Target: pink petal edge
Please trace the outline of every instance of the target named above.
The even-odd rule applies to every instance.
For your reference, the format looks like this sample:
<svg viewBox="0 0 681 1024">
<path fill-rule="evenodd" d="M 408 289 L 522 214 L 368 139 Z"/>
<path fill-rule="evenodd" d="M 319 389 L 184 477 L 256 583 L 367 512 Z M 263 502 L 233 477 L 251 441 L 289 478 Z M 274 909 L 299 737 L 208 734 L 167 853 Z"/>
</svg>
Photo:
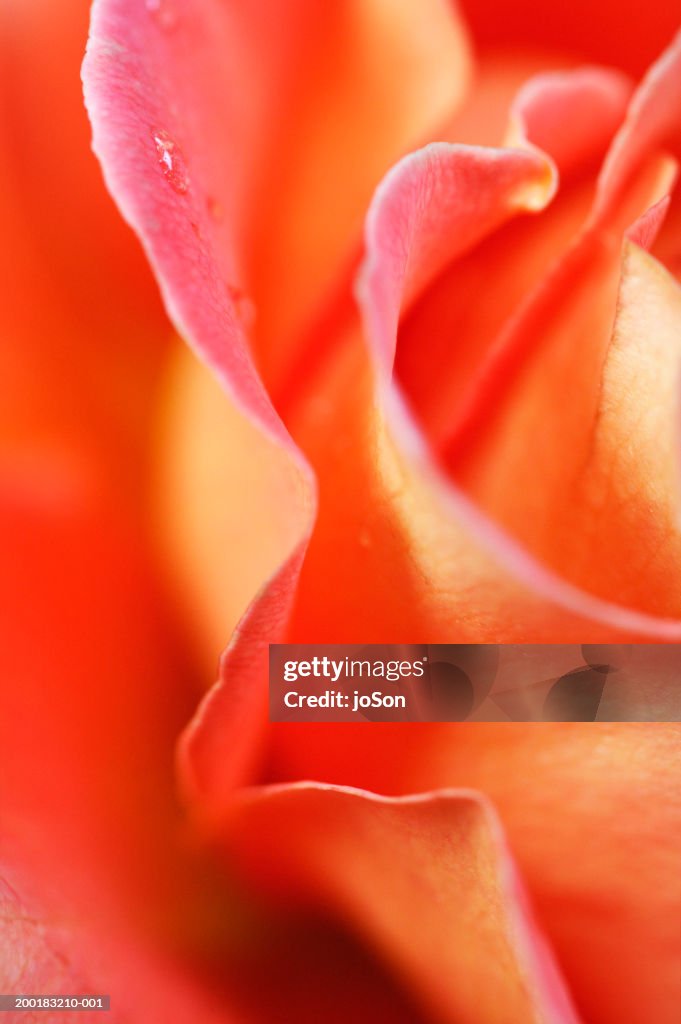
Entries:
<svg viewBox="0 0 681 1024">
<path fill-rule="evenodd" d="M 179 746 L 178 761 L 184 790 L 192 793 L 203 770 L 193 765 L 194 756 L 203 762 L 215 752 L 215 766 L 221 779 L 240 777 L 251 756 L 244 738 L 255 741 L 262 708 L 262 689 L 253 684 L 257 675 L 265 679 L 268 644 L 280 638 L 290 609 L 303 556 L 316 517 L 316 486 L 313 472 L 273 408 L 254 365 L 237 298 L 238 290 L 226 280 L 224 256 L 217 251 L 210 211 L 211 197 L 203 192 L 200 181 L 185 174 L 184 155 L 174 142 L 174 105 L 162 88 L 162 68 L 154 75 L 154 58 L 158 58 L 158 32 L 163 32 L 144 4 L 118 0 L 96 0 L 93 6 L 89 39 L 82 73 L 86 103 L 93 130 L 93 148 L 100 161 L 107 186 L 125 220 L 137 234 L 159 284 L 168 314 L 176 329 L 219 378 L 228 399 L 234 402 L 291 462 L 300 479 L 299 507 L 292 511 L 299 521 L 298 539 L 285 563 L 254 599 L 221 662 L 218 682 L 207 696 Z M 227 701 L 230 707 L 230 735 L 227 741 L 208 710 Z M 249 671 L 239 673 L 246 659 Z"/>
</svg>

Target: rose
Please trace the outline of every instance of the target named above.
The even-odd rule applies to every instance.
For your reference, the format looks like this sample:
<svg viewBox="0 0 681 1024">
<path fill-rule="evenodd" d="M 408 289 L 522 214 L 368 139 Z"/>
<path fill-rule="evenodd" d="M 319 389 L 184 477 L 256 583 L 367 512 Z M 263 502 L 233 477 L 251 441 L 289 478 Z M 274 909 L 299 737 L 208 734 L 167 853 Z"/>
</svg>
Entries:
<svg viewBox="0 0 681 1024">
<path fill-rule="evenodd" d="M 164 519 L 181 502 L 171 540 L 181 562 L 193 566 L 197 617 L 210 653 L 266 575 L 284 566 L 253 609 L 223 666 L 227 685 L 215 690 L 183 746 L 182 775 L 192 804 L 259 880 L 295 885 L 342 914 L 402 972 L 425 1006 L 448 1019 L 495 1020 L 502 1004 L 511 1019 L 571 1019 L 565 985 L 588 1020 L 671 1020 L 676 1008 L 672 729 L 578 727 L 381 730 L 378 754 L 361 746 L 378 734 L 277 731 L 269 748 L 275 778 L 317 777 L 399 793 L 444 786 L 474 786 L 494 798 L 536 903 L 538 927 L 526 912 L 494 814 L 485 798 L 456 790 L 395 803 L 341 790 L 286 786 L 233 797 L 231 781 L 246 774 L 260 720 L 261 681 L 253 630 L 273 640 L 286 614 L 309 517 L 309 474 L 265 401 L 233 321 L 250 318 L 240 273 L 252 275 L 258 318 L 250 329 L 272 395 L 320 478 L 321 512 L 303 572 L 291 634 L 333 639 L 451 637 L 452 595 L 436 583 L 451 577 L 451 511 L 437 513 L 435 479 L 404 445 L 402 409 L 387 424 L 344 279 L 309 336 L 330 342 L 315 367 L 297 326 L 353 232 L 377 180 L 402 151 L 434 136 L 459 90 L 463 56 L 459 30 L 443 6 L 405 19 L 358 23 L 339 25 L 316 5 L 286 6 L 286 24 L 231 5 L 229 33 L 196 15 L 218 9 L 101 3 L 96 12 L 89 76 L 94 126 L 113 148 L 104 158 L 119 202 L 144 235 L 160 271 L 169 310 L 191 340 L 204 342 L 235 395 L 233 406 L 189 363 L 177 369 L 164 486 Z M 246 966 L 234 904 L 204 859 L 177 840 L 169 767 L 170 747 L 193 702 L 144 532 L 145 479 L 158 449 L 140 443 L 167 348 L 148 342 L 165 331 L 145 277 L 86 170 L 83 123 L 76 121 L 73 70 L 55 33 L 70 28 L 29 3 L 12 12 L 12 110 L 24 130 L 13 143 L 13 187 L 4 190 L 12 344 L 6 352 L 11 440 L 3 445 L 6 593 L 3 602 L 3 861 L 15 887 L 2 899 L 16 956 L 5 959 L 3 986 L 114 989 L 114 1007 L 145 1020 L 222 1019 L 247 997 L 251 1012 L 267 985 L 233 991 Z M 470 639 L 513 637 L 516 616 L 532 638 L 616 639 L 663 629 L 653 618 L 597 625 L 609 609 L 573 594 L 532 576 L 528 596 L 499 563 L 499 548 L 483 530 L 483 568 L 469 539 L 464 567 L 491 581 L 469 613 L 459 632 Z M 316 1001 L 301 954 L 314 948 L 291 926 L 289 976 L 288 1019 L 327 1019 L 343 995 L 353 1015 L 393 1019 L 411 1012 L 390 1002 L 390 985 L 378 974 L 361 994 L 362 958 L 342 944 L 314 961 L 332 992 L 331 1004 Z M 208 101 L 186 108 L 182 134 L 240 155 L 231 184 L 221 180 L 192 218 L 198 188 L 212 177 L 211 152 L 178 143 L 163 114 L 219 72 L 234 78 L 251 68 L 282 74 L 275 88 L 244 87 L 228 92 L 234 133 L 222 136 Z M 594 38 L 590 55 L 629 67 L 669 33 L 646 10 L 643 25 Z M 279 148 L 297 123 L 303 142 L 291 146 L 280 190 L 253 191 L 266 167 L 261 114 L 297 108 L 296 122 L 277 117 Z M 169 943 L 193 962 L 209 943 L 233 990 L 215 1007 L 195 980 L 169 969 Z M 502 163 L 513 200 L 543 201 L 553 168 L 531 148 Z M 590 129 L 606 123 L 595 97 L 616 101 L 623 80 L 600 74 L 549 82 L 565 100 L 587 92 Z M 384 321 L 392 280 L 365 272 L 364 311 L 390 344 Z M 507 110 L 509 67 L 490 63 L 479 96 Z M 542 91 L 534 88 L 517 108 L 528 132 L 547 126 Z M 55 139 L 43 89 L 34 95 L 35 75 L 43 75 L 68 118 Z M 343 124 L 353 145 L 340 175 L 318 174 L 337 164 L 334 143 Z M 45 61 L 23 64 L 21 42 L 43 32 Z M 545 933 L 558 952 L 565 979 L 538 953 Z M 455 514 L 480 537 L 480 521 L 460 495 Z M 222 572 L 218 553 L 244 520 L 250 531 L 228 545 L 230 573 Z M 100 31 L 117 10 L 130 15 L 113 39 Z M 228 503 L 216 507 L 215 467 L 231 487 Z M 400 52 L 400 103 L 387 76 Z M 380 230 L 369 268 L 384 265 Z M 617 977 L 600 965 L 614 957 L 624 968 Z M 416 306 L 402 328 L 420 333 Z M 653 109 L 674 114 L 666 92 Z M 483 159 L 466 167 L 476 176 L 490 169 Z M 561 22 L 561 42 L 580 34 Z M 475 216 L 470 237 L 491 221 Z M 316 227 L 319 210 L 338 217 Z M 664 317 L 674 292 L 655 307 Z M 306 373 L 290 361 L 304 352 Z M 221 528 L 217 544 L 207 511 Z M 264 1019 L 282 1017 L 275 1003 Z"/>
</svg>

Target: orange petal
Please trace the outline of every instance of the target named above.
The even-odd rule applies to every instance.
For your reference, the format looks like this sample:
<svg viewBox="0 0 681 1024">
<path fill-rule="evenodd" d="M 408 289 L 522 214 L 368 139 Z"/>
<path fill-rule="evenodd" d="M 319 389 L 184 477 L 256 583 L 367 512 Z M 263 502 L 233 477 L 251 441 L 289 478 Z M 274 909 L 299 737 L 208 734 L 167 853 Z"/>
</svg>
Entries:
<svg viewBox="0 0 681 1024">
<path fill-rule="evenodd" d="M 680 733 L 677 725 L 489 724 L 458 725 L 277 726 L 274 771 L 282 779 L 312 778 L 335 784 L 371 786 L 385 793 L 418 792 L 432 787 L 461 786 L 478 788 L 494 801 L 538 911 L 540 922 L 551 938 L 584 1020 L 615 1024 L 624 1020 L 633 1024 L 674 1024 L 681 996 L 678 923 L 681 912 L 681 878 Z"/>
<path fill-rule="evenodd" d="M 679 636 L 679 626 L 600 602 L 545 570 L 437 473 L 430 455 L 394 396 L 383 392 L 384 409 L 377 399 L 374 369 L 357 326 L 314 382 L 306 402 L 301 401 L 291 428 L 316 470 L 319 484 L 319 514 L 303 569 L 289 637 L 294 642 L 412 642 L 416 635 L 421 642 L 587 642 Z M 313 399 L 314 392 L 324 394 L 324 402 Z"/>
<path fill-rule="evenodd" d="M 305 501 L 297 468 L 282 450 L 225 393 L 213 373 L 183 347 L 178 350 L 166 382 L 157 420 L 153 503 L 155 531 L 202 661 L 204 686 L 214 682 L 218 660 L 243 613 L 265 582 L 274 576 L 300 541 Z"/>
<path fill-rule="evenodd" d="M 542 936 L 534 925 L 493 809 L 474 793 L 449 791 L 394 801 L 359 791 L 303 785 L 248 792 L 238 798 L 224 825 L 227 843 L 249 874 L 284 894 L 328 904 L 385 954 L 441 1018 L 481 1024 L 500 1020 L 500 1005 L 509 1021 L 577 1022 L 565 988 Z M 278 855 L 270 856 L 273 842 Z"/>
</svg>

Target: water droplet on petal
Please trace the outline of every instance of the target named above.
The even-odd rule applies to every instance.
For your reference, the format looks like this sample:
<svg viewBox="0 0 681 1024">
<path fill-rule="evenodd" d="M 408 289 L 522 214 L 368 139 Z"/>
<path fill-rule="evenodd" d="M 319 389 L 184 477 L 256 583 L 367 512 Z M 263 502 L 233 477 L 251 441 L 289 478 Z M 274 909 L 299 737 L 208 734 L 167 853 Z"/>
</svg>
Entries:
<svg viewBox="0 0 681 1024">
<path fill-rule="evenodd" d="M 214 220 L 221 221 L 224 216 L 224 210 L 219 201 L 212 197 L 208 197 L 206 205 L 209 213 Z"/>
<path fill-rule="evenodd" d="M 362 527 L 359 532 L 358 539 L 361 547 L 367 549 L 371 547 L 372 543 L 372 539 L 370 531 L 367 527 Z"/>
<path fill-rule="evenodd" d="M 189 179 L 181 151 L 170 135 L 162 130 L 151 132 L 156 148 L 159 162 L 164 176 L 176 192 L 182 194 L 187 191 L 189 184 Z"/>
<path fill-rule="evenodd" d="M 255 320 L 256 312 L 255 306 L 244 290 L 236 286 L 231 285 L 227 285 L 227 291 L 235 309 L 236 313 L 243 325 L 247 328 L 251 327 Z"/>
<path fill-rule="evenodd" d="M 170 31 L 174 29 L 178 23 L 179 17 L 177 11 L 170 0 L 145 0 L 145 5 L 147 10 L 161 28 L 165 31 Z"/>
</svg>

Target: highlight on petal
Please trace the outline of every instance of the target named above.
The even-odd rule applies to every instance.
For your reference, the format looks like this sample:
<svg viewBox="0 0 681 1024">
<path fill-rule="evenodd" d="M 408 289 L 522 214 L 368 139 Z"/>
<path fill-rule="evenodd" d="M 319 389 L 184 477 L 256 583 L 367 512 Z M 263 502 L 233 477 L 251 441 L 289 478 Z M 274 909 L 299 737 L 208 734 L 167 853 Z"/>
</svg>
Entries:
<svg viewBox="0 0 681 1024">
<path fill-rule="evenodd" d="M 303 784 L 244 792 L 236 798 L 221 825 L 220 840 L 249 876 L 285 898 L 325 904 L 377 947 L 437 1015 L 465 1024 L 491 1024 L 500 1020 L 500 1006 L 508 1020 L 576 1023 L 578 1019 L 562 979 L 543 936 L 533 920 L 492 806 L 474 792 L 445 791 L 392 800 L 358 790 Z"/>
<path fill-rule="evenodd" d="M 504 722 L 442 725 L 384 725 L 379 728 L 356 725 L 277 727 L 272 763 L 276 777 L 284 781 L 302 777 L 373 788 L 382 793 L 417 793 L 439 787 L 471 787 L 485 793 L 497 808 L 541 925 L 554 946 L 584 1020 L 675 1024 L 681 993 L 678 922 L 681 914 L 681 786 L 681 736 L 678 724 L 615 724 L 545 723 L 541 725 Z"/>
</svg>

